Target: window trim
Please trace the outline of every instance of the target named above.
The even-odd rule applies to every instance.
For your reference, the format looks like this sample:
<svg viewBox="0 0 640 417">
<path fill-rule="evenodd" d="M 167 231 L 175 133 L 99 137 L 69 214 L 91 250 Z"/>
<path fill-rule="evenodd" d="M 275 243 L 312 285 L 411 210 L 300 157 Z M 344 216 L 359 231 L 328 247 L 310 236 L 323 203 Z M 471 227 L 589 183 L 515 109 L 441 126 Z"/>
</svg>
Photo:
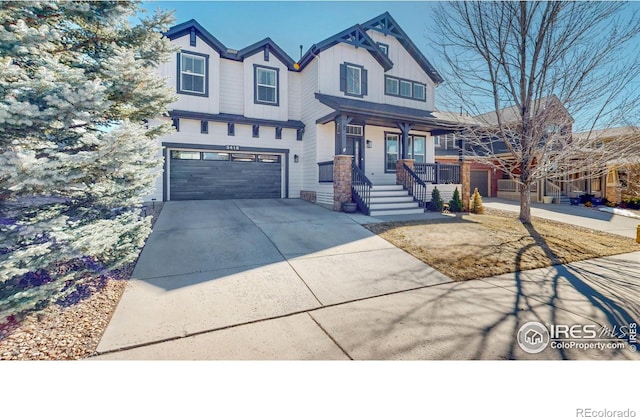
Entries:
<svg viewBox="0 0 640 417">
<path fill-rule="evenodd" d="M 176 84 L 176 90 L 177 94 L 190 95 L 201 97 L 209 97 L 209 55 L 185 50 L 181 50 L 181 51 L 177 53 L 177 61 Z M 182 73 L 181 69 L 182 65 L 182 59 L 183 55 L 190 55 L 198 57 L 204 59 L 204 91 L 203 93 L 187 90 L 182 90 Z"/>
<path fill-rule="evenodd" d="M 340 68 L 344 67 L 344 89 L 342 89 L 342 68 L 340 71 L 340 89 L 344 94 L 345 96 L 356 97 L 361 98 L 368 95 L 368 88 L 367 86 L 368 82 L 367 78 L 368 72 L 364 66 L 348 62 L 344 62 L 340 64 Z M 348 92 L 348 75 L 349 67 L 359 70 L 360 76 L 360 85 L 358 94 L 350 92 Z"/>
<path fill-rule="evenodd" d="M 427 94 L 427 84 L 420 82 L 402 78 L 388 75 L 385 75 L 384 90 L 384 95 L 417 101 L 426 102 Z M 392 80 L 397 81 L 398 88 L 397 89 L 398 93 L 397 94 L 389 92 L 387 88 L 387 83 L 389 79 Z M 411 96 L 406 96 L 401 94 L 401 82 L 410 83 L 411 87 L 410 90 Z M 416 84 L 422 86 L 424 90 L 424 98 L 416 98 L 414 93 Z"/>
<path fill-rule="evenodd" d="M 398 146 L 397 159 L 400 159 L 401 155 L 400 146 L 402 139 L 402 132 L 386 131 L 384 133 L 384 173 L 395 173 L 396 169 L 395 168 L 392 170 L 387 167 L 387 144 L 388 136 L 391 135 L 397 136 L 398 140 Z M 415 138 L 419 138 L 424 140 L 424 147 L 423 152 L 425 163 L 427 160 L 427 136 L 423 134 L 408 134 L 407 141 L 407 145 L 410 146 L 410 154 L 408 151 L 408 159 L 415 159 L 414 144 Z"/>
<path fill-rule="evenodd" d="M 381 42 L 376 42 L 376 43 L 383 53 L 387 56 L 388 56 L 389 49 L 389 45 Z"/>
<path fill-rule="evenodd" d="M 262 105 L 279 106 L 279 88 L 280 84 L 279 79 L 279 68 L 265 66 L 263 65 L 254 64 L 254 104 Z M 275 86 L 272 86 L 264 84 L 258 84 L 258 73 L 259 69 L 271 71 L 275 72 Z M 275 88 L 275 102 L 259 100 L 258 95 L 258 87 L 261 86 L 271 88 Z"/>
<path fill-rule="evenodd" d="M 400 152 L 400 143 L 402 139 L 402 134 L 397 132 L 385 131 L 384 134 L 384 173 L 395 173 L 396 171 L 395 166 L 392 170 L 387 167 L 387 162 L 388 162 L 387 158 L 388 154 L 387 149 L 387 144 L 390 135 L 396 136 L 397 144 L 397 149 L 396 156 L 397 154 L 396 162 L 400 157 L 401 153 Z"/>
</svg>

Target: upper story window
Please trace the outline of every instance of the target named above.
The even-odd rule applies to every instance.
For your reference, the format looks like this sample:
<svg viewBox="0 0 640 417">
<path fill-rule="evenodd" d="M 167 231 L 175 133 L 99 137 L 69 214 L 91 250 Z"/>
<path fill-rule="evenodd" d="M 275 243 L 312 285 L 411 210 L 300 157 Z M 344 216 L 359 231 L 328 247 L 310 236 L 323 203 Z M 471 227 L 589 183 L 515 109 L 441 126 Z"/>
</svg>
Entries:
<svg viewBox="0 0 640 417">
<path fill-rule="evenodd" d="M 411 99 L 421 101 L 426 101 L 426 84 L 390 76 L 385 76 L 385 94 L 388 95 Z"/>
<path fill-rule="evenodd" d="M 279 105 L 279 93 L 278 89 L 279 77 L 279 72 L 277 68 L 273 68 L 254 65 L 254 78 L 255 82 L 254 93 L 254 101 L 256 104 Z"/>
<path fill-rule="evenodd" d="M 178 56 L 178 81 L 177 92 L 183 94 L 201 95 L 208 96 L 208 56 L 206 55 L 182 51 Z"/>
<path fill-rule="evenodd" d="M 346 95 L 362 97 L 368 94 L 367 89 L 367 70 L 362 66 L 348 63 L 340 64 L 340 90 L 344 92 Z"/>
<path fill-rule="evenodd" d="M 380 49 L 384 54 L 388 56 L 389 49 L 389 45 L 382 43 L 378 42 L 377 44 Z"/>
</svg>

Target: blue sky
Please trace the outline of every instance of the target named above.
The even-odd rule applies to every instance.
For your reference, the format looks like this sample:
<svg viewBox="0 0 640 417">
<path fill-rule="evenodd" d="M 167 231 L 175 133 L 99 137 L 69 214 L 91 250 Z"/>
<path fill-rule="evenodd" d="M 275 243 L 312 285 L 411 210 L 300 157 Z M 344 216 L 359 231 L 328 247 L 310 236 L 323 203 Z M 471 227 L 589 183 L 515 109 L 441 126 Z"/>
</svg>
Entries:
<svg viewBox="0 0 640 417">
<path fill-rule="evenodd" d="M 357 23 L 362 23 L 385 12 L 389 12 L 440 73 L 446 74 L 447 70 L 446 65 L 442 63 L 430 38 L 433 25 L 432 10 L 438 2 L 434 1 L 159 1 L 144 1 L 143 6 L 149 11 L 159 8 L 174 10 L 175 25 L 194 18 L 226 46 L 233 49 L 241 49 L 269 36 L 295 60 L 300 59 L 300 45 L 303 45 L 303 54 L 311 46 Z M 440 103 L 447 85 L 442 85 L 436 98 L 436 106 L 443 110 L 458 111 Z M 631 2 L 628 7 L 630 11 L 640 9 L 640 2 Z M 583 124 L 576 120 L 576 125 Z M 574 115 L 582 120 L 582 116 Z"/>
<path fill-rule="evenodd" d="M 158 7 L 175 11 L 176 24 L 195 18 L 201 24 L 227 47 L 238 50 L 269 36 L 295 60 L 300 58 L 300 44 L 305 52 L 313 44 L 321 41 L 357 23 L 361 23 L 388 11 L 430 60 L 433 54 L 426 37 L 427 29 L 431 24 L 430 13 L 433 3 L 421 1 L 330 1 L 206 1 L 147 1 L 144 6 L 150 11 Z"/>
</svg>

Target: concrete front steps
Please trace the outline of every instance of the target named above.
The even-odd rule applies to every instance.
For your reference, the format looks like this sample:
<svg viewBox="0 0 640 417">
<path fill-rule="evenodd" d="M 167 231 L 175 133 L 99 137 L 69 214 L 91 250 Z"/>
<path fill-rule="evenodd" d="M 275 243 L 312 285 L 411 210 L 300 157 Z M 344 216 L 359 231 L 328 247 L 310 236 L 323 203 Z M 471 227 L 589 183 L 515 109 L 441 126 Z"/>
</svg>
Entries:
<svg viewBox="0 0 640 417">
<path fill-rule="evenodd" d="M 371 190 L 370 199 L 370 216 L 400 215 L 407 214 L 417 214 L 424 213 L 424 209 L 420 207 L 418 203 L 414 201 L 413 197 L 409 195 L 408 191 L 404 189 L 402 185 L 374 185 Z"/>
</svg>

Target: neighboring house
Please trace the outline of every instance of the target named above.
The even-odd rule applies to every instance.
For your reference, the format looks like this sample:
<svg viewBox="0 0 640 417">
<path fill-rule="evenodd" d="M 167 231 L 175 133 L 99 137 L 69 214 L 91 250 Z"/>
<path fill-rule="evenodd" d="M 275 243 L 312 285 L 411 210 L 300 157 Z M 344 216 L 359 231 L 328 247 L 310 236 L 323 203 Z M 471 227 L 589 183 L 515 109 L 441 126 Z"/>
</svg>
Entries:
<svg viewBox="0 0 640 417">
<path fill-rule="evenodd" d="M 380 214 L 401 209 L 416 209 L 415 199 L 422 199 L 437 184 L 446 197 L 461 180 L 458 162 L 444 170 L 435 165 L 434 135 L 449 133 L 456 123 L 433 116 L 436 86 L 444 80 L 392 17 L 385 13 L 364 23 L 355 25 L 314 45 L 296 62 L 269 38 L 239 50 L 229 49 L 193 19 L 173 27 L 165 35 L 180 49 L 169 62 L 160 65 L 159 70 L 176 89 L 178 100 L 169 107 L 177 133 L 161 138 L 165 160 L 163 176 L 159 179 L 153 199 L 164 200 L 247 198 L 302 198 L 340 210 L 340 204 L 353 197 L 362 211 Z M 418 172 L 419 179 L 398 188 L 395 184 L 411 175 L 396 172 L 397 167 L 404 172 L 404 160 Z M 419 197 L 415 187 L 429 188 Z M 340 154 L 352 157 L 339 159 Z"/>
<path fill-rule="evenodd" d="M 508 151 L 506 145 L 499 140 L 491 143 L 492 151 L 489 155 L 485 149 L 475 149 L 463 135 L 451 133 L 434 138 L 436 157 L 436 162 L 447 163 L 462 158 L 470 162 L 470 190 L 477 188 L 482 197 L 495 197 L 519 200 L 520 196 L 517 185 L 500 167 L 498 160 L 512 160 L 513 156 Z M 561 103 L 554 95 L 540 100 L 540 107 L 552 115 L 554 127 L 564 135 L 571 135 L 574 120 Z M 461 126 L 472 125 L 488 130 L 498 125 L 498 114 L 494 111 L 474 116 L 441 112 L 435 114 L 447 120 L 456 120 Z M 552 191 L 557 193 L 560 200 L 568 202 L 571 185 L 566 180 L 558 181 L 554 179 L 538 181 L 532 188 L 532 201 L 542 201 L 545 194 Z M 499 110 L 503 125 L 516 127 L 521 118 L 518 106 L 511 106 Z"/>
<path fill-rule="evenodd" d="M 582 192 L 594 195 L 596 197 L 605 198 L 612 203 L 619 203 L 626 199 L 635 199 L 640 198 L 640 155 L 621 155 L 620 159 L 609 164 L 606 168 L 598 171 L 607 171 L 604 175 L 591 178 L 585 173 L 586 179 L 577 179 L 570 182 L 571 190 L 579 190 L 571 196 L 576 196 Z M 584 139 L 603 141 L 640 141 L 640 128 L 632 126 L 621 127 L 574 133 L 574 137 L 580 137 Z"/>
</svg>

